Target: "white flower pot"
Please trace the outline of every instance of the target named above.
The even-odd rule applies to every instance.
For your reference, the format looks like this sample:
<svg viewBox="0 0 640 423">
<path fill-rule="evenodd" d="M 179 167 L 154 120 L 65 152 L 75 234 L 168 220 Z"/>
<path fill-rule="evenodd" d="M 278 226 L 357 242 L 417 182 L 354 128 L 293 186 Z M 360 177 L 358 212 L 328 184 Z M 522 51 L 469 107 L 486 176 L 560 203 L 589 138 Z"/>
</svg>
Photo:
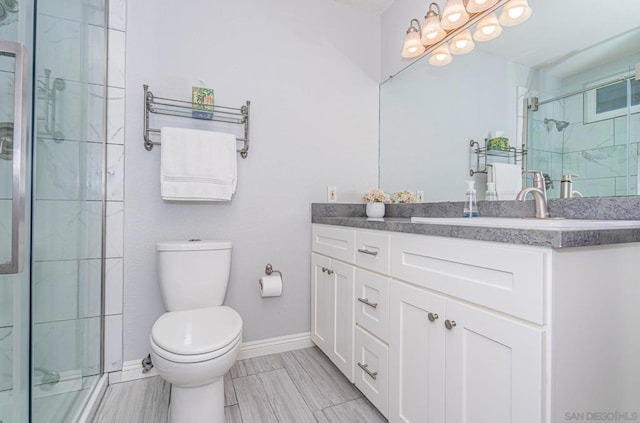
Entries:
<svg viewBox="0 0 640 423">
<path fill-rule="evenodd" d="M 375 202 L 373 203 L 367 203 L 366 206 L 366 213 L 367 217 L 372 218 L 380 218 L 384 217 L 385 213 L 385 204 L 380 202 Z"/>
</svg>

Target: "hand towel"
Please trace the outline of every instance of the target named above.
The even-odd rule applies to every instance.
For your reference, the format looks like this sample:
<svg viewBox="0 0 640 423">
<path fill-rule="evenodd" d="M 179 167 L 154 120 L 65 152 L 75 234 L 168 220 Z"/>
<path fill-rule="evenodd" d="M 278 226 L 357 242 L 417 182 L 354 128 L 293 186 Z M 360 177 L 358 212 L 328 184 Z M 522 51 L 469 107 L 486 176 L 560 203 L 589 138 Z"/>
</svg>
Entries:
<svg viewBox="0 0 640 423">
<path fill-rule="evenodd" d="M 495 184 L 498 200 L 514 200 L 517 195 L 522 188 L 522 170 L 519 165 L 500 163 L 494 163 L 490 165 L 488 178 L 490 182 L 494 182 Z"/>
<path fill-rule="evenodd" d="M 161 195 L 164 200 L 179 201 L 230 201 L 237 185 L 237 166 L 236 137 L 232 134 L 183 128 L 163 127 L 161 131 Z"/>
</svg>

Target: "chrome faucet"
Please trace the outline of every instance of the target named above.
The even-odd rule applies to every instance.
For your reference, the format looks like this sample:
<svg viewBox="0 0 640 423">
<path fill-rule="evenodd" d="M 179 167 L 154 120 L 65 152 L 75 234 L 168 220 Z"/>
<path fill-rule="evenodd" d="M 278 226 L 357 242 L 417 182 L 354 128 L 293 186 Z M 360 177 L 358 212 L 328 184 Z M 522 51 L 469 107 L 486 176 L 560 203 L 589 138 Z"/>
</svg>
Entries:
<svg viewBox="0 0 640 423">
<path fill-rule="evenodd" d="M 545 181 L 543 174 L 539 171 L 529 171 L 534 174 L 533 187 L 525 187 L 516 195 L 516 201 L 523 202 L 529 193 L 533 194 L 535 205 L 535 217 L 542 219 L 548 218 L 549 214 L 547 204 Z"/>
</svg>

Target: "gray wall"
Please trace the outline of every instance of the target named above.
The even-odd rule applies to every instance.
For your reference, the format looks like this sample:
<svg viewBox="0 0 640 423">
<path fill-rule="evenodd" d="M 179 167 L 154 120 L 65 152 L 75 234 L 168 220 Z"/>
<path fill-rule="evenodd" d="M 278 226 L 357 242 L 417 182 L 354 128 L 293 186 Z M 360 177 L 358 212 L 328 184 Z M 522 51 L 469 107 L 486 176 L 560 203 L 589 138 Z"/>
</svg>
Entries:
<svg viewBox="0 0 640 423">
<path fill-rule="evenodd" d="M 155 319 L 164 311 L 158 287 L 154 246 L 158 240 L 198 238 L 229 239 L 234 243 L 232 273 L 226 302 L 244 317 L 244 341 L 308 332 L 310 321 L 309 263 L 310 247 L 310 202 L 326 201 L 326 185 L 337 185 L 339 201 L 358 201 L 364 191 L 377 183 L 378 88 L 380 56 L 379 17 L 327 0 L 224 1 L 190 2 L 188 7 L 178 2 L 143 0 L 128 3 L 127 44 L 125 235 L 124 360 L 138 359 L 148 353 L 148 336 Z M 190 88 L 201 79 L 215 90 L 216 104 L 237 106 L 251 99 L 251 149 L 247 160 L 239 159 L 239 189 L 230 204 L 171 204 L 161 201 L 159 190 L 160 147 L 145 152 L 142 141 L 142 83 L 147 83 L 157 96 L 190 99 Z M 257 282 L 268 262 L 284 272 L 284 290 L 281 298 L 260 299 Z M 198 124 L 190 120 L 166 122 L 175 126 Z"/>
</svg>

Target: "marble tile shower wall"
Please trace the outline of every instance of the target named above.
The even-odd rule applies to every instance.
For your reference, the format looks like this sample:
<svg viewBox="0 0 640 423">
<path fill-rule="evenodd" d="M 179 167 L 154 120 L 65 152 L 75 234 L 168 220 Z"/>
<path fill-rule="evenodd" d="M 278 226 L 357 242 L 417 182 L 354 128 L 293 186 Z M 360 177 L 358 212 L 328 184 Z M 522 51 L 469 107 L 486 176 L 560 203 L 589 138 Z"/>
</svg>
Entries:
<svg viewBox="0 0 640 423">
<path fill-rule="evenodd" d="M 122 0 L 110 0 L 107 99 L 107 122 L 104 121 L 105 43 L 103 24 L 104 0 L 78 0 L 48 8 L 53 2 L 44 2 L 38 16 L 43 28 L 37 42 L 41 55 L 36 66 L 39 87 L 44 86 L 47 69 L 51 70 L 51 81 L 59 77 L 64 88 L 56 92 L 55 127 L 53 126 L 51 102 L 46 116 L 46 94 L 40 89 L 36 100 L 37 116 L 36 165 L 33 258 L 34 366 L 61 372 L 80 372 L 84 376 L 99 373 L 102 230 L 102 187 L 103 143 L 105 124 L 107 129 L 106 222 L 107 227 L 106 248 L 105 333 L 109 347 L 105 362 L 105 371 L 119 370 L 122 366 L 122 338 L 124 154 L 124 36 L 126 7 Z"/>
<path fill-rule="evenodd" d="M 109 0 L 108 60 L 107 143 L 107 223 L 105 286 L 105 372 L 121 371 L 123 363 L 123 315 L 124 241 L 124 168 L 125 155 L 124 151 L 125 133 L 125 63 L 126 29 L 126 0 Z"/>
<path fill-rule="evenodd" d="M 627 117 L 623 116 L 589 123 L 585 122 L 584 113 L 583 95 L 576 95 L 566 99 L 543 105 L 539 110 L 531 115 L 529 159 L 529 163 L 550 175 L 554 182 L 554 187 L 550 192 L 551 197 L 559 197 L 561 175 L 568 173 L 579 175 L 575 180 L 574 188 L 587 196 L 606 196 L 636 194 L 638 190 L 638 160 L 640 137 L 640 114 L 632 114 L 630 118 L 631 133 L 629 154 L 627 150 Z M 567 121 L 571 124 L 560 133 L 555 126 L 544 124 L 544 117 Z M 627 191 L 627 156 L 629 160 L 629 191 Z"/>
</svg>

